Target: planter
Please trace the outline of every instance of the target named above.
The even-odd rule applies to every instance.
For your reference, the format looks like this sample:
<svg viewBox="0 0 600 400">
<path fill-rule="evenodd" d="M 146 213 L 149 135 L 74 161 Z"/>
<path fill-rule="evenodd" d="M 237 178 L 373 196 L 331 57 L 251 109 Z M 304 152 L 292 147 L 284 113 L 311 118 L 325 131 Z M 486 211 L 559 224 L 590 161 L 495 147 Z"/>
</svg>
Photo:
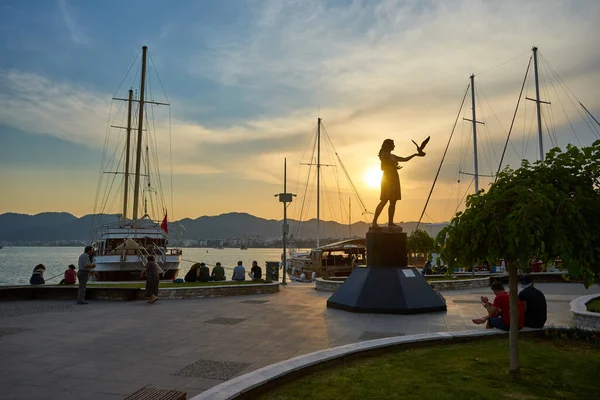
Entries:
<svg viewBox="0 0 600 400">
<path fill-rule="evenodd" d="M 600 330 L 600 313 L 593 312 L 587 311 L 586 304 L 592 300 L 600 297 L 600 294 L 593 294 L 579 297 L 574 300 L 570 303 L 571 311 L 573 314 L 576 326 L 581 329 L 587 329 Z"/>
</svg>

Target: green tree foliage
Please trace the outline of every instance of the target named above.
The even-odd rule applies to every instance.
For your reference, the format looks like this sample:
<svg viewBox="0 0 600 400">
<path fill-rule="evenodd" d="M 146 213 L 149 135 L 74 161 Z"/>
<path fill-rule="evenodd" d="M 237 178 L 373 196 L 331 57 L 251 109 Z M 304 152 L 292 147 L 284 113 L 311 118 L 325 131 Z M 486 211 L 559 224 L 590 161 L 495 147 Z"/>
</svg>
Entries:
<svg viewBox="0 0 600 400">
<path fill-rule="evenodd" d="M 465 211 L 456 215 L 448 226 L 441 231 L 436 238 L 436 243 L 440 246 L 443 259 L 451 266 L 468 265 L 487 259 L 505 258 L 510 276 L 510 370 L 517 371 L 519 367 L 517 337 L 517 266 L 523 266 L 533 255 L 546 261 L 560 257 L 572 277 L 583 277 L 586 288 L 600 280 L 600 188 L 600 140 L 589 147 L 579 148 L 569 145 L 565 151 L 555 148 L 548 153 L 544 162 L 530 163 L 526 161 L 516 170 L 506 169 L 500 173 L 495 184 L 491 185 L 487 193 L 480 192 L 467 198 Z"/>
<path fill-rule="evenodd" d="M 414 254 L 418 253 L 425 254 L 430 254 L 433 250 L 434 244 L 434 240 L 425 230 L 417 229 L 408 236 L 407 241 L 407 252 Z"/>
<path fill-rule="evenodd" d="M 468 265 L 485 260 L 504 258 L 508 262 L 523 266 L 534 255 L 544 260 L 550 260 L 560 257 L 572 277 L 582 276 L 587 287 L 600 279 L 600 181 L 600 141 L 596 141 L 592 146 L 581 148 L 570 146 L 563 152 L 558 148 L 551 149 L 543 163 L 538 162 L 531 164 L 525 160 L 518 170 L 506 169 L 500 173 L 497 180 L 487 192 L 469 196 L 464 213 L 458 213 L 435 239 L 440 246 L 443 259 L 451 265 Z"/>
</svg>

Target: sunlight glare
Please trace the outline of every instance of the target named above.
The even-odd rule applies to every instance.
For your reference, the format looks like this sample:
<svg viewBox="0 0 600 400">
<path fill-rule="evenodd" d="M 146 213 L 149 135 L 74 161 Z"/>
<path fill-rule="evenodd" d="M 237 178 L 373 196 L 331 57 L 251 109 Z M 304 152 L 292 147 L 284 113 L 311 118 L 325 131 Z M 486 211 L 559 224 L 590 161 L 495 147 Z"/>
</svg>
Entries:
<svg viewBox="0 0 600 400">
<path fill-rule="evenodd" d="M 372 167 L 364 173 L 363 178 L 364 182 L 366 183 L 368 187 L 373 188 L 379 188 L 381 183 L 382 171 L 377 167 Z"/>
</svg>

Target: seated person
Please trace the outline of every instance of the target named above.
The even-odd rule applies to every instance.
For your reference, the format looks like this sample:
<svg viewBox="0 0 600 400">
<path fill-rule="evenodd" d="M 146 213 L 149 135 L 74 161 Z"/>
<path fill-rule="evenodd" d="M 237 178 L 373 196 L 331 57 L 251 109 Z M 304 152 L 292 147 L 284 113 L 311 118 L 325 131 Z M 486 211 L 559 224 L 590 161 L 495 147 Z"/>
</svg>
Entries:
<svg viewBox="0 0 600 400">
<path fill-rule="evenodd" d="M 197 281 L 202 282 L 209 282 L 210 280 L 210 271 L 208 267 L 206 266 L 204 262 L 201 262 L 198 270 L 198 274 Z"/>
<path fill-rule="evenodd" d="M 248 275 L 250 276 L 252 280 L 258 280 L 262 279 L 262 270 L 260 266 L 259 267 L 257 261 L 253 261 L 250 274 Z"/>
<path fill-rule="evenodd" d="M 190 269 L 186 274 L 184 278 L 185 282 L 196 282 L 198 277 L 198 268 L 199 270 L 201 264 L 197 263 L 192 265 Z"/>
<path fill-rule="evenodd" d="M 43 275 L 45 271 L 45 266 L 42 264 L 38 264 L 34 269 L 32 273 L 32 275 L 30 279 L 30 284 L 33 285 L 45 284 L 45 281 Z"/>
<path fill-rule="evenodd" d="M 520 280 L 522 289 L 518 296 L 520 301 L 524 303 L 524 326 L 532 328 L 542 328 L 547 320 L 547 303 L 544 294 L 539 290 L 534 287 L 533 281 L 531 275 L 523 275 Z"/>
<path fill-rule="evenodd" d="M 234 268 L 232 278 L 233 281 L 244 281 L 245 279 L 245 269 L 243 265 L 242 261 L 238 261 L 237 266 Z"/>
<path fill-rule="evenodd" d="M 496 328 L 505 331 L 509 331 L 510 325 L 510 308 L 509 293 L 505 291 L 505 290 L 501 282 L 494 282 L 491 287 L 492 290 L 496 296 L 493 303 L 490 303 L 487 297 L 481 295 L 481 300 L 489 315 L 471 320 L 476 324 L 481 324 L 486 323 L 486 329 Z M 522 302 L 518 301 L 519 320 L 518 329 L 521 329 L 524 325 L 524 315 Z"/>
<path fill-rule="evenodd" d="M 215 266 L 212 271 L 210 279 L 213 281 L 224 281 L 226 280 L 224 268 L 222 266 L 220 262 L 217 262 Z"/>
<path fill-rule="evenodd" d="M 58 284 L 61 284 L 72 285 L 76 283 L 77 275 L 75 270 L 76 268 L 72 263 L 65 272 L 64 275 L 64 279 Z"/>
</svg>

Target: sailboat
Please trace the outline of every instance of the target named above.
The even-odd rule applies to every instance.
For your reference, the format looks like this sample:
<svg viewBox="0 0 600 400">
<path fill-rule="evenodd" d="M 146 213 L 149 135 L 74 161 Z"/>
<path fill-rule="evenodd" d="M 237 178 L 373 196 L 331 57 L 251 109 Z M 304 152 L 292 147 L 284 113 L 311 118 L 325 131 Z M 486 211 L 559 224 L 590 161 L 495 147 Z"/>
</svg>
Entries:
<svg viewBox="0 0 600 400">
<path fill-rule="evenodd" d="M 182 249 L 169 247 L 169 230 L 176 227 L 168 223 L 166 207 L 156 219 L 151 218 L 148 208 L 148 199 L 154 205 L 154 197 L 163 201 L 158 166 L 158 158 L 152 166 L 149 148 L 153 143 L 149 133 L 155 126 L 149 122 L 144 114 L 146 106 L 169 104 L 146 99 L 147 47 L 142 46 L 141 75 L 139 90 L 139 98 L 135 99 L 133 90 L 129 89 L 127 98 L 113 98 L 113 100 L 124 101 L 127 106 L 127 123 L 125 127 L 111 125 L 111 127 L 126 130 L 126 138 L 124 148 L 120 153 L 125 158 L 124 169 L 115 171 L 102 171 L 113 176 L 107 195 L 103 195 L 102 199 L 108 198 L 116 176 L 123 176 L 122 213 L 116 221 L 94 227 L 94 246 L 95 280 L 100 281 L 126 281 L 141 280 L 140 273 L 147 263 L 149 256 L 153 256 L 164 272 L 161 278 L 171 280 L 177 277 L 182 259 Z M 133 105 L 137 103 L 137 140 L 132 139 Z M 131 145 L 136 144 L 135 157 L 135 173 L 130 172 Z M 131 184 L 130 179 L 132 174 L 134 179 L 133 190 L 133 208 L 130 215 L 128 210 L 130 199 Z M 154 176 L 158 182 L 158 188 L 153 188 Z M 102 175 L 97 189 L 99 194 L 102 185 Z M 143 215 L 138 218 L 143 204 Z M 146 152 L 143 158 L 143 152 L 144 142 Z M 110 203 L 104 200 L 102 207 Z M 142 188 L 142 177 L 145 181 Z M 157 150 L 153 155 L 158 156 Z"/>
<path fill-rule="evenodd" d="M 287 262 L 287 270 L 291 280 L 302 282 L 311 282 L 317 277 L 334 277 L 349 276 L 356 266 L 366 265 L 366 240 L 362 238 L 344 240 L 322 246 L 320 245 L 321 235 L 320 225 L 321 219 L 321 167 L 334 165 L 321 163 L 321 150 L 322 118 L 318 117 L 317 121 L 316 144 L 316 163 L 304 164 L 316 167 L 316 219 L 317 231 L 316 248 L 306 252 L 292 253 Z M 336 151 L 335 152 L 338 161 L 348 180 L 353 191 L 364 211 L 364 214 L 369 214 Z M 332 147 L 330 139 L 326 137 Z"/>
</svg>

